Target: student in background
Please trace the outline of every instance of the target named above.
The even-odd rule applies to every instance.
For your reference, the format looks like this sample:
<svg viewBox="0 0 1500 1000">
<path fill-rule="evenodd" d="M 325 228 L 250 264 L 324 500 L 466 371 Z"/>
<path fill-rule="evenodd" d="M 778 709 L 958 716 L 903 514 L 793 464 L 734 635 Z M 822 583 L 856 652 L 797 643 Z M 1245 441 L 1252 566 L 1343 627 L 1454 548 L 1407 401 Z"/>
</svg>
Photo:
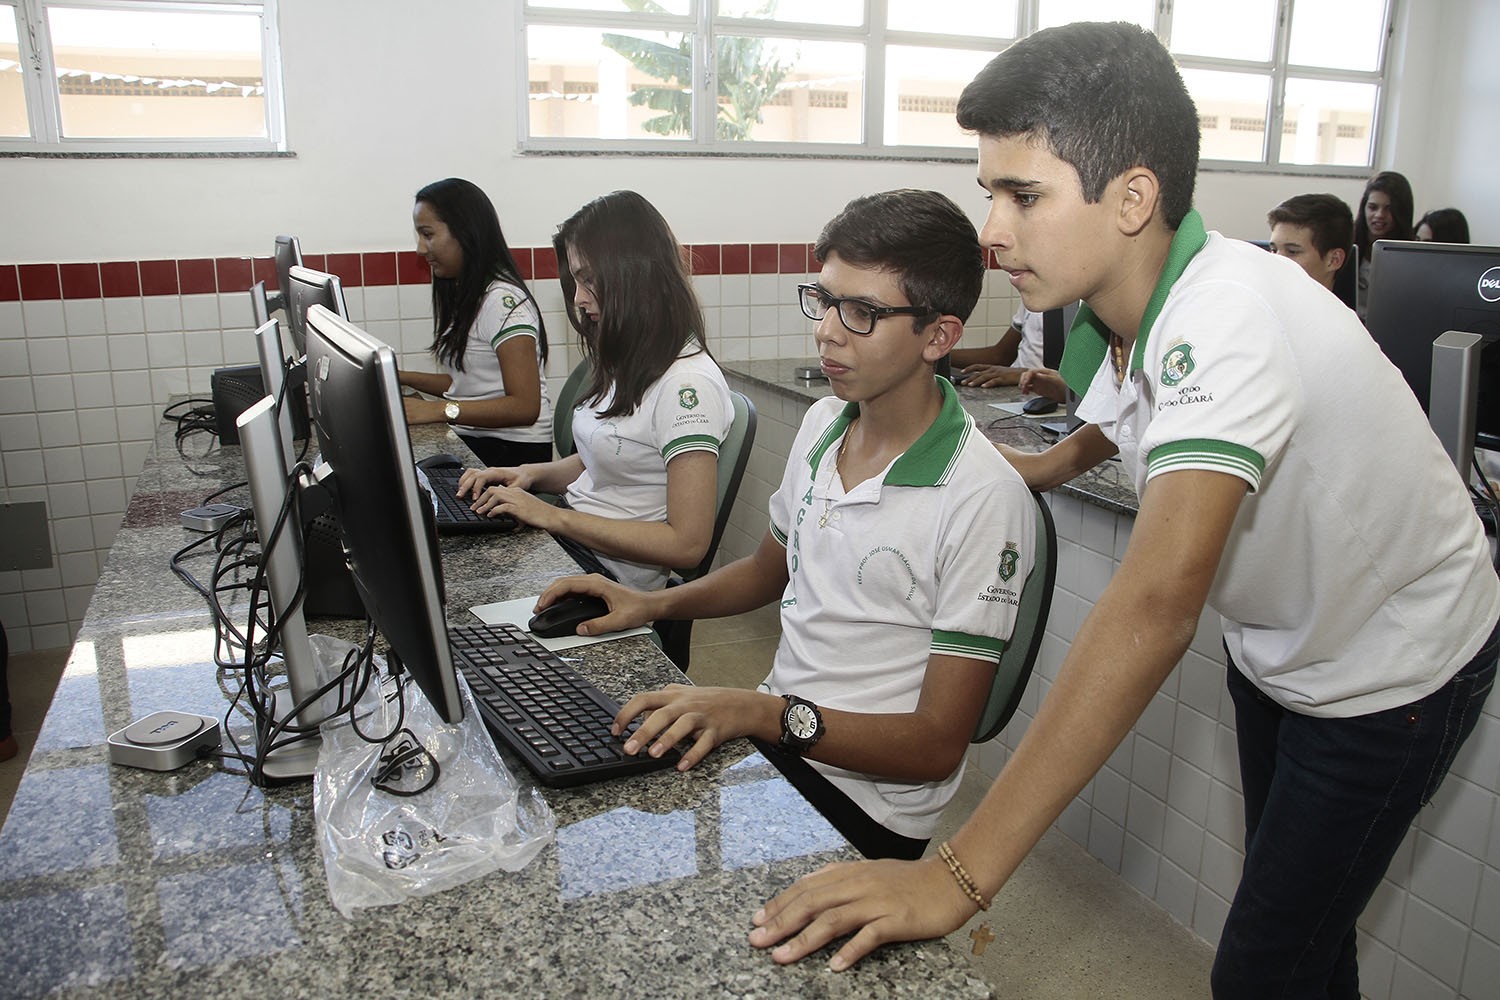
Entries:
<svg viewBox="0 0 1500 1000">
<path fill-rule="evenodd" d="M 1455 208 L 1445 208 L 1428 212 L 1421 218 L 1415 229 L 1415 239 L 1422 241 L 1431 241 L 1458 244 L 1470 244 L 1469 228 L 1466 218 L 1461 211 Z"/>
<path fill-rule="evenodd" d="M 409 424 L 448 422 L 481 460 L 490 465 L 510 465 L 551 459 L 551 409 L 543 370 L 548 347 L 543 319 L 514 262 L 492 203 L 480 188 L 466 180 L 448 177 L 418 190 L 413 211 L 418 253 L 427 258 L 432 274 L 434 338 L 431 350 L 444 372 L 399 371 L 400 384 L 441 399 L 408 396 L 404 402 Z"/>
<path fill-rule="evenodd" d="M 1270 248 L 1273 253 L 1290 258 L 1324 287 L 1333 290 L 1335 277 L 1347 259 L 1353 238 L 1353 217 L 1348 205 L 1333 194 L 1303 194 L 1287 199 L 1268 212 L 1267 221 L 1271 228 Z"/>
<path fill-rule="evenodd" d="M 1359 253 L 1356 311 L 1362 322 L 1365 318 L 1372 244 L 1380 239 L 1409 240 L 1413 238 L 1414 199 L 1410 183 L 1402 174 L 1392 171 L 1382 171 L 1366 184 L 1355 221 L 1354 241 Z"/>
<path fill-rule="evenodd" d="M 637 192 L 617 191 L 591 201 L 561 225 L 553 239 L 570 321 L 594 370 L 572 419 L 576 453 L 560 460 L 465 471 L 458 496 L 475 496 L 474 510 L 494 516 L 503 512 L 583 547 L 569 549 L 584 563 L 638 589 L 651 590 L 665 584 L 671 567 L 693 566 L 701 560 L 711 540 L 716 503 L 718 450 L 734 416 L 726 381 L 706 347 L 703 317 L 679 245 L 662 215 Z M 563 504 L 554 507 L 527 491 L 562 494 Z"/>
<path fill-rule="evenodd" d="M 979 387 L 1017 385 L 1024 370 L 1043 366 L 1043 316 L 1039 313 L 1032 313 L 1021 304 L 1017 310 L 1009 327 L 998 342 L 987 347 L 954 349 L 950 356 L 952 366 L 961 370 L 954 380 L 957 384 Z"/>
<path fill-rule="evenodd" d="M 1035 843 L 1114 751 L 1188 648 L 1206 602 L 1221 614 L 1243 789 L 1246 849 L 1242 875 L 1221 936 L 1211 981 L 1215 998 L 1359 998 L 1354 927 L 1421 807 L 1430 800 L 1478 719 L 1495 678 L 1500 586 L 1468 494 L 1411 393 L 1348 308 L 1258 249 L 1207 231 L 1191 204 L 1199 147 L 1198 114 L 1170 55 L 1154 35 L 1133 25 L 1076 23 L 1040 31 L 1006 48 L 961 93 L 957 121 L 979 136 L 979 181 L 993 201 L 981 235 L 1032 310 L 1084 299 L 1060 368 L 1083 399 L 1076 414 L 1089 423 L 1042 454 L 1005 453 L 1034 489 L 1047 489 L 1118 453 L 1141 499 L 1122 563 L 1078 629 L 1044 701 L 984 801 L 937 859 L 833 866 L 804 878 L 752 916 L 751 945 L 777 947 L 775 961 L 792 961 L 851 931 L 831 964 L 843 969 L 882 942 L 946 934 L 987 905 Z"/>
<path fill-rule="evenodd" d="M 611 613 L 581 626 L 581 633 L 603 632 L 661 619 L 723 617 L 780 601 L 782 633 L 770 674 L 759 690 L 674 686 L 632 697 L 617 716 L 617 731 L 639 714 L 646 717 L 624 749 L 656 755 L 684 739 L 694 743 L 677 766 L 686 771 L 724 740 L 749 735 L 853 844 L 869 857 L 919 857 L 960 780 L 960 767 L 1014 619 L 1020 589 L 1035 559 L 1035 503 L 1020 477 L 984 439 L 934 366 L 956 343 L 981 290 L 984 260 L 971 222 L 950 200 L 937 192 L 901 190 L 857 198 L 825 227 L 814 246 L 822 265 L 817 282 L 799 287 L 802 310 L 817 322 L 814 339 L 835 396 L 815 402 L 803 420 L 770 510 L 770 524 L 755 553 L 685 585 L 642 595 L 595 576 L 566 578 L 541 595 L 539 607 L 575 591 L 604 596 Z"/>
</svg>

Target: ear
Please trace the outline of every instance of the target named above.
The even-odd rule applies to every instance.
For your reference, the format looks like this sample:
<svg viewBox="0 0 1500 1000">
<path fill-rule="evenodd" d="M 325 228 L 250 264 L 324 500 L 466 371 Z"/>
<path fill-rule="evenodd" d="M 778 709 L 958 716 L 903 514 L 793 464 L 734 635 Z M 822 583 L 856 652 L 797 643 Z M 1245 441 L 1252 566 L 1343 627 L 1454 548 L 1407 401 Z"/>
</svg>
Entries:
<svg viewBox="0 0 1500 1000">
<path fill-rule="evenodd" d="M 958 343 L 963 333 L 964 323 L 957 316 L 944 314 L 924 328 L 920 334 L 925 340 L 922 353 L 923 359 L 929 363 L 935 363 L 950 352 Z"/>
<path fill-rule="evenodd" d="M 1106 191 L 1106 198 L 1112 194 L 1118 206 L 1118 227 L 1124 235 L 1132 237 L 1139 235 L 1157 215 L 1160 198 L 1160 182 L 1154 172 L 1142 165 L 1128 169 L 1111 181 Z"/>
<path fill-rule="evenodd" d="M 1325 258 L 1326 263 L 1332 272 L 1336 272 L 1342 268 L 1347 258 L 1347 251 L 1341 247 L 1335 247 L 1329 251 Z"/>
</svg>

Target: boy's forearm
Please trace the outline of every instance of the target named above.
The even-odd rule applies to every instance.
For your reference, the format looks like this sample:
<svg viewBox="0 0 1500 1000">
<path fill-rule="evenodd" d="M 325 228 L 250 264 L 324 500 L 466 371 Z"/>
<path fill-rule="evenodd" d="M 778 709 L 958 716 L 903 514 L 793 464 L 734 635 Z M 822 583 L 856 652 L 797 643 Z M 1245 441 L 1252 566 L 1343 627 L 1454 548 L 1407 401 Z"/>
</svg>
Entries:
<svg viewBox="0 0 1500 1000">
<path fill-rule="evenodd" d="M 1020 474 L 1030 488 L 1039 492 L 1044 492 L 1069 481 L 1114 455 L 1118 449 L 1095 424 L 1087 424 L 1046 450 L 1039 452 L 1026 452 L 998 443 L 994 446 Z"/>
<path fill-rule="evenodd" d="M 768 531 L 756 552 L 686 584 L 661 590 L 648 595 L 653 620 L 671 620 L 727 617 L 757 609 L 780 598 L 786 587 L 785 551 Z"/>
</svg>

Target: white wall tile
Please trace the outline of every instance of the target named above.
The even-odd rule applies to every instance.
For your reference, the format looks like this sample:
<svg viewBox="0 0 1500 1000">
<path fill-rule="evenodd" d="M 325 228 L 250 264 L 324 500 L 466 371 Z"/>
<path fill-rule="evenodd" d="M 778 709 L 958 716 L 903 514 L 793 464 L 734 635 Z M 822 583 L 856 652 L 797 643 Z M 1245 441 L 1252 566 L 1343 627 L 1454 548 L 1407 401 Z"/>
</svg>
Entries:
<svg viewBox="0 0 1500 1000">
<path fill-rule="evenodd" d="M 7 450 L 18 449 L 34 449 L 40 447 L 40 434 L 37 417 L 34 413 L 0 415 L 0 446 Z"/>
<path fill-rule="evenodd" d="M 224 359 L 223 342 L 218 330 L 185 331 L 183 335 L 186 359 L 188 366 L 222 366 Z"/>
<path fill-rule="evenodd" d="M 370 286 L 364 288 L 363 301 L 365 321 L 371 323 L 378 321 L 392 321 L 400 319 L 401 314 L 399 305 L 398 286 Z"/>
<path fill-rule="evenodd" d="M 1195 900 L 1194 917 L 1191 926 L 1196 933 L 1211 944 L 1217 945 L 1229 908 L 1229 901 L 1200 883 Z"/>
<path fill-rule="evenodd" d="M 31 369 L 27 342 L 22 338 L 12 340 L 0 340 L 0 372 L 15 374 L 29 374 Z"/>
<path fill-rule="evenodd" d="M 249 292 L 234 292 L 217 294 L 219 317 L 218 327 L 225 330 L 241 330 L 251 331 L 254 327 L 254 316 Z"/>
<path fill-rule="evenodd" d="M 28 369 L 33 376 L 64 373 L 70 371 L 71 361 L 66 337 L 28 337 L 27 346 L 29 361 Z"/>
<path fill-rule="evenodd" d="M 39 650 L 65 648 L 72 644 L 75 633 L 69 624 L 61 623 L 36 626 L 30 629 L 30 636 L 31 648 Z"/>
<path fill-rule="evenodd" d="M 1171 767 L 1167 803 L 1199 826 L 1205 826 L 1211 780 L 1206 773 L 1179 757 L 1174 757 Z"/>
<path fill-rule="evenodd" d="M 106 330 L 106 322 L 102 298 L 91 300 L 65 300 L 63 305 L 65 326 L 68 336 L 105 334 Z"/>
<path fill-rule="evenodd" d="M 143 303 L 141 299 L 137 297 L 104 298 L 103 305 L 106 331 L 110 333 L 137 333 L 146 331 Z"/>
<path fill-rule="evenodd" d="M 85 476 L 90 480 L 96 480 L 101 477 L 112 477 L 117 480 L 122 476 L 119 443 L 85 445 L 81 448 Z"/>
<path fill-rule="evenodd" d="M 1356 933 L 1360 993 L 1368 1000 L 1391 1000 L 1391 982 L 1394 971 L 1395 953 L 1390 947 L 1362 933 Z"/>
<path fill-rule="evenodd" d="M 72 378 L 73 395 L 78 407 L 112 407 L 115 401 L 113 376 L 107 372 L 75 374 Z"/>
<path fill-rule="evenodd" d="M 70 410 L 41 413 L 37 415 L 41 445 L 45 449 L 76 445 L 80 444 L 80 431 L 76 412 Z"/>
<path fill-rule="evenodd" d="M 1086 845 L 1089 852 L 1112 871 L 1118 873 L 1121 867 L 1124 842 L 1124 828 L 1096 809 L 1091 819 L 1088 841 Z"/>
<path fill-rule="evenodd" d="M 23 339 L 26 334 L 21 302 L 0 302 L 0 340 L 7 339 Z"/>
<path fill-rule="evenodd" d="M 1392 979 L 1391 996 L 1400 1000 L 1452 1000 L 1455 988 L 1443 982 L 1405 957 L 1398 956 Z"/>
<path fill-rule="evenodd" d="M 401 319 L 426 319 L 429 331 L 431 327 L 432 315 L 430 286 L 412 285 L 399 285 L 397 295 L 399 311 Z M 561 308 L 560 293 L 556 306 L 547 305 L 543 308 Z"/>
<path fill-rule="evenodd" d="M 42 450 L 6 450 L 3 455 L 5 484 L 10 487 L 26 485 L 38 485 L 47 483 Z"/>
<path fill-rule="evenodd" d="M 125 491 L 123 479 L 117 475 L 109 478 L 90 479 L 86 486 L 91 514 L 95 515 L 106 514 L 120 514 L 125 510 L 128 498 Z"/>
<path fill-rule="evenodd" d="M 48 483 L 63 483 L 83 480 L 84 476 L 81 449 L 77 447 L 49 447 L 43 451 L 43 463 Z"/>
<path fill-rule="evenodd" d="M 181 297 L 177 295 L 163 295 L 161 296 L 146 296 L 141 299 L 144 311 L 144 324 L 146 332 L 182 331 L 184 327 L 181 303 Z"/>
<path fill-rule="evenodd" d="M 29 591 L 26 595 L 26 614 L 28 623 L 34 626 L 63 622 L 67 620 L 66 608 L 60 590 Z"/>
<path fill-rule="evenodd" d="M 751 304 L 750 275 L 722 275 L 720 283 L 720 306 L 745 305 Z"/>
<path fill-rule="evenodd" d="M 50 485 L 46 486 L 50 517 L 55 527 L 59 519 L 84 516 L 88 514 L 88 509 L 86 492 L 78 489 L 73 485 Z M 74 546 L 69 551 L 76 551 L 79 546 Z"/>
<path fill-rule="evenodd" d="M 1468 941 L 1461 983 L 1461 996 L 1469 1000 L 1480 1000 L 1493 997 L 1500 988 L 1500 944 L 1475 934 L 1470 934 Z M 1363 962 L 1361 962 L 1361 981 L 1363 982 Z"/>
<path fill-rule="evenodd" d="M 1473 919 L 1483 866 L 1479 860 L 1425 834 L 1418 834 L 1415 840 L 1410 883 L 1410 889 L 1416 897 L 1467 925 Z"/>
<path fill-rule="evenodd" d="M 1193 915 L 1197 894 L 1197 883 L 1194 876 L 1180 869 L 1165 858 L 1159 865 L 1155 901 L 1164 908 L 1180 923 L 1192 927 Z"/>
<path fill-rule="evenodd" d="M 44 301 L 22 302 L 22 313 L 26 336 L 31 338 L 65 337 L 67 332 L 62 300 L 58 300 Z"/>
<path fill-rule="evenodd" d="M 1461 976 L 1464 951 L 1467 941 L 1467 930 L 1462 924 L 1419 899 L 1413 897 L 1408 900 L 1403 918 L 1399 949 L 1402 955 L 1450 988 L 1457 986 Z"/>
<path fill-rule="evenodd" d="M 1450 774 L 1438 790 L 1430 805 L 1418 815 L 1417 826 L 1422 830 L 1471 855 L 1484 856 L 1496 797 L 1476 785 Z M 1492 857 L 1491 864 L 1500 859 Z"/>
<path fill-rule="evenodd" d="M 27 593 L 38 590 L 53 589 L 60 590 L 62 586 L 60 573 L 56 566 L 21 571 L 22 590 Z"/>
<path fill-rule="evenodd" d="M 186 331 L 221 330 L 219 296 L 215 293 L 179 295 L 181 312 L 181 328 Z M 245 326 L 249 327 L 249 317 L 247 316 Z"/>
<path fill-rule="evenodd" d="M 107 372 L 110 368 L 108 342 L 109 338 L 105 336 L 77 336 L 68 338 L 68 346 L 70 361 L 70 371 L 75 372 Z"/>
<path fill-rule="evenodd" d="M 108 336 L 108 358 L 109 368 L 116 371 L 126 369 L 145 369 L 148 365 L 147 339 L 145 334 L 121 334 Z"/>
<path fill-rule="evenodd" d="M 152 401 L 149 373 L 143 371 L 115 372 L 112 377 L 113 394 L 116 402 L 120 405 L 135 405 L 146 404 Z"/>
<path fill-rule="evenodd" d="M 57 562 L 65 588 L 83 586 L 92 586 L 97 580 L 97 566 L 92 552 L 84 551 L 63 552 L 59 544 Z"/>
<path fill-rule="evenodd" d="M 107 549 L 112 546 L 121 524 L 121 516 L 117 514 L 95 514 L 90 517 L 94 532 L 96 548 Z"/>
</svg>

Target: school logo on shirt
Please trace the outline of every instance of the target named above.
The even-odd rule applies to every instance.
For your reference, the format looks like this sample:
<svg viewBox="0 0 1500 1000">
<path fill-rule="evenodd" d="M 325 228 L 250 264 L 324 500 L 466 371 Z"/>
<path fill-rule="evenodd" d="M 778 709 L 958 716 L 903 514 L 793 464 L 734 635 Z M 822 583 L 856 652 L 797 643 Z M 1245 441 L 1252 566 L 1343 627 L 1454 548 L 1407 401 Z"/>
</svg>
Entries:
<svg viewBox="0 0 1500 1000">
<path fill-rule="evenodd" d="M 1005 547 L 1000 556 L 998 572 L 1002 581 L 1009 582 L 1015 574 L 1019 563 L 1019 552 L 1015 542 L 1007 542 Z"/>
<path fill-rule="evenodd" d="M 695 389 L 691 387 L 685 387 L 679 390 L 679 400 L 680 406 L 684 409 L 694 409 L 698 404 L 699 400 Z"/>
<path fill-rule="evenodd" d="M 1194 370 L 1195 365 L 1190 344 L 1183 342 L 1172 347 L 1163 358 L 1161 381 L 1165 386 L 1176 386 Z"/>
<path fill-rule="evenodd" d="M 509 309 L 513 309 L 518 306 L 519 302 L 514 296 L 508 294 L 502 295 L 502 304 Z"/>
</svg>

